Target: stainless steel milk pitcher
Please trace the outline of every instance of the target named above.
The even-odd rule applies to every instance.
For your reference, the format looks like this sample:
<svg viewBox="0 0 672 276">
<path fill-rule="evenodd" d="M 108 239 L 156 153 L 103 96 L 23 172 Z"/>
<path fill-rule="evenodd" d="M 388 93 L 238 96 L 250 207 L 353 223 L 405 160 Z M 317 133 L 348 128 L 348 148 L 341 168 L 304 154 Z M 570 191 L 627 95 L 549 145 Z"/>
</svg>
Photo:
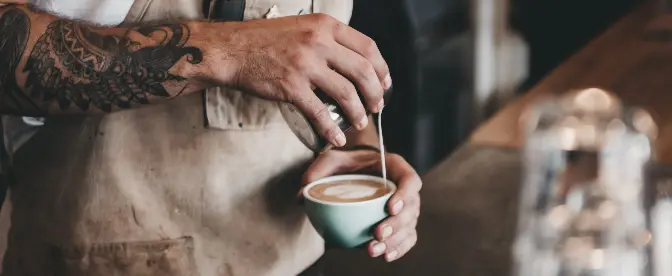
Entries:
<svg viewBox="0 0 672 276">
<path fill-rule="evenodd" d="M 279 103 L 279 107 L 282 114 L 294 134 L 299 138 L 301 142 L 314 152 L 320 152 L 328 145 L 327 141 L 317 133 L 315 129 L 307 118 L 293 105 L 286 103 Z M 324 93 L 317 90 L 316 93 L 322 100 L 332 118 L 343 132 L 346 133 L 352 129 L 353 124 L 346 118 L 342 109 L 333 99 L 326 97 Z M 383 97 L 385 105 L 389 102 L 393 88 L 391 87 L 385 91 Z M 361 98 L 361 94 L 358 94 L 363 103 L 365 99 Z M 371 115 L 368 111 L 366 115 Z"/>
</svg>

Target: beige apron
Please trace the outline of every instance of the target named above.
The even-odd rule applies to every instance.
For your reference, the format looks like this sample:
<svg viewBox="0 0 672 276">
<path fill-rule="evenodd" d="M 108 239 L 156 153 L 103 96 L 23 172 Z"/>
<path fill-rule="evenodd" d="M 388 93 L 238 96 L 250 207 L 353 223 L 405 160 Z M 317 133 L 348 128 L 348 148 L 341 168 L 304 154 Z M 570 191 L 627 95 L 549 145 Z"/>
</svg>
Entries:
<svg viewBox="0 0 672 276">
<path fill-rule="evenodd" d="M 313 155 L 290 131 L 274 103 L 229 90 L 213 89 L 207 92 L 207 110 L 203 110 L 203 94 L 196 93 L 173 100 L 166 104 L 119 112 L 103 116 L 78 116 L 49 118 L 45 126 L 13 156 L 17 183 L 12 189 L 13 212 L 8 247 L 3 264 L 5 275 L 33 276 L 59 275 L 150 275 L 154 276 L 225 275 L 295 275 L 315 261 L 323 252 L 323 243 L 306 218 L 302 208 L 295 199 L 301 173 Z M 246 0 L 245 20 L 261 18 L 276 4 L 280 15 L 296 15 L 302 10 L 330 13 L 347 22 L 353 5 L 350 0 L 299 0 Z M 129 21 L 148 21 L 170 18 L 202 18 L 200 0 L 138 0 L 129 14 Z M 205 128 L 205 117 L 216 127 Z"/>
</svg>

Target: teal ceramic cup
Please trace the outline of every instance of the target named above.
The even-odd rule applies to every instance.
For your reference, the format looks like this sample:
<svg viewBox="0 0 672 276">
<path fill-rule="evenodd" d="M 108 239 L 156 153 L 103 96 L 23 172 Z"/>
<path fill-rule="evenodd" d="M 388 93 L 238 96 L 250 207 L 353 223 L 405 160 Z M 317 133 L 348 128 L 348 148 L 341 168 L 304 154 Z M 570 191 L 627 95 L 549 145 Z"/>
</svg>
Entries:
<svg viewBox="0 0 672 276">
<path fill-rule="evenodd" d="M 362 246 L 373 239 L 373 230 L 376 225 L 389 216 L 387 212 L 387 203 L 392 194 L 396 191 L 396 185 L 387 179 L 387 182 L 391 190 L 383 196 L 365 201 L 355 202 L 336 202 L 319 200 L 311 196 L 308 192 L 310 188 L 317 185 L 339 181 L 356 180 L 365 180 L 380 183 L 381 187 L 386 182 L 383 178 L 374 176 L 362 175 L 341 175 L 324 178 L 311 183 L 304 188 L 303 193 L 307 215 L 312 225 L 323 238 L 328 247 L 347 248 L 354 248 Z"/>
</svg>

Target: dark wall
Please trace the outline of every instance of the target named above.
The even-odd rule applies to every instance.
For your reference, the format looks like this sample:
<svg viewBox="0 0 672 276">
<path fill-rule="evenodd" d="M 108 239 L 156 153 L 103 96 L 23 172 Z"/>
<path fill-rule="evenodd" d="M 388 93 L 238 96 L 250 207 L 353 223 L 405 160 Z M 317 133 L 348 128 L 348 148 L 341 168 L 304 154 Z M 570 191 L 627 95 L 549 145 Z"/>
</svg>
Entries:
<svg viewBox="0 0 672 276">
<path fill-rule="evenodd" d="M 530 85 L 538 81 L 561 62 L 580 49 L 588 42 L 607 28 L 633 8 L 635 4 L 643 2 L 636 0 L 522 0 L 513 0 L 515 8 L 513 12 L 512 23 L 525 37 L 531 49 L 531 75 L 528 82 Z"/>
<path fill-rule="evenodd" d="M 355 8 L 351 25 L 375 39 L 390 66 L 394 82 L 394 94 L 384 113 L 384 128 L 388 150 L 402 154 L 422 173 L 443 159 L 465 139 L 472 129 L 470 110 L 472 44 L 470 30 L 470 0 L 355 0 Z M 513 0 L 511 21 L 513 25 L 528 41 L 531 53 L 530 77 L 522 91 L 536 83 L 570 55 L 578 50 L 631 9 L 636 0 Z"/>
<path fill-rule="evenodd" d="M 390 68 L 393 81 L 393 96 L 391 101 L 385 109 L 384 114 L 384 126 L 388 150 L 396 152 L 408 157 L 411 152 L 400 145 L 412 145 L 412 136 L 403 134 L 413 123 L 412 116 L 406 116 L 415 105 L 413 97 L 416 92 L 416 78 L 412 77 L 416 73 L 412 36 L 409 21 L 401 0 L 355 0 L 353 14 L 350 25 L 373 38 L 377 43 Z"/>
<path fill-rule="evenodd" d="M 468 30 L 468 16 L 465 11 L 468 1 L 422 0 L 355 0 L 355 7 L 351 25 L 376 40 L 391 69 L 394 83 L 394 92 L 391 103 L 386 107 L 384 114 L 384 124 L 386 143 L 389 151 L 399 153 L 405 157 L 422 173 L 452 149 L 460 141 L 455 120 L 460 109 L 455 105 L 459 93 L 458 89 L 464 79 L 462 67 L 464 62 L 459 62 L 461 55 L 456 51 L 455 38 Z"/>
</svg>

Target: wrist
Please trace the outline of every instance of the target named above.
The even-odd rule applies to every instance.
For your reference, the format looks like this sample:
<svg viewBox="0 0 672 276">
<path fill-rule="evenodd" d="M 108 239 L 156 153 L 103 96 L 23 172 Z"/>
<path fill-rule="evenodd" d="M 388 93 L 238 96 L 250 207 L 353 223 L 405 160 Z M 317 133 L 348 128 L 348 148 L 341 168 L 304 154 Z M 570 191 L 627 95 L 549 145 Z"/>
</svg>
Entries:
<svg viewBox="0 0 672 276">
<path fill-rule="evenodd" d="M 188 62 L 182 62 L 176 69 L 179 75 L 197 83 L 200 83 L 218 86 L 229 86 L 234 84 L 237 72 L 240 65 L 232 53 L 231 40 L 234 22 L 219 23 L 201 22 L 195 21 L 185 24 L 191 33 L 184 47 L 193 47 L 199 49 L 203 55 L 203 61 L 197 64 L 192 64 Z"/>
</svg>

